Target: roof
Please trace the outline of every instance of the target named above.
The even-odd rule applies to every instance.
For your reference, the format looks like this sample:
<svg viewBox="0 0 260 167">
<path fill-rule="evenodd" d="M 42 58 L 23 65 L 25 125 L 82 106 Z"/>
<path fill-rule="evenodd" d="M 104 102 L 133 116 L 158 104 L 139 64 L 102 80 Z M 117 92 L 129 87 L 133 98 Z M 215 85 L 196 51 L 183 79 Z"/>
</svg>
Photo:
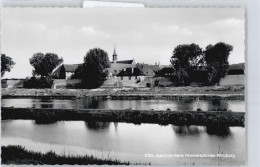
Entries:
<svg viewBox="0 0 260 167">
<path fill-rule="evenodd" d="M 233 64 L 229 66 L 229 68 L 230 70 L 235 69 L 243 69 L 244 71 L 245 67 L 245 63 L 240 63 L 236 64 Z"/>
<path fill-rule="evenodd" d="M 154 72 L 157 72 L 162 68 L 158 65 L 149 65 L 150 67 L 150 69 L 151 67 Z"/>
<path fill-rule="evenodd" d="M 115 61 L 117 62 L 115 63 L 126 64 L 133 64 L 134 63 L 134 59 L 130 60 Z"/>
<path fill-rule="evenodd" d="M 75 70 L 79 67 L 84 65 L 82 64 L 63 64 L 64 67 L 66 72 L 75 72 Z"/>
<path fill-rule="evenodd" d="M 52 75 L 57 77 L 60 76 L 61 71 L 64 71 L 65 69 L 65 72 L 75 72 L 78 67 L 83 66 L 83 64 L 61 64 L 55 68 L 52 73 Z"/>
<path fill-rule="evenodd" d="M 137 65 L 137 69 L 138 67 L 145 75 L 150 76 L 154 76 L 155 74 L 155 73 L 152 67 L 151 66 L 151 65 L 146 64 L 142 64 L 138 63 Z"/>
<path fill-rule="evenodd" d="M 228 75 L 243 75 L 244 73 L 245 63 L 239 63 L 237 64 L 233 64 L 229 66 L 229 70 L 227 74 Z"/>
<path fill-rule="evenodd" d="M 113 74 L 114 75 L 120 74 L 118 73 L 123 70 L 125 68 L 131 68 L 129 67 L 134 68 L 137 66 L 134 64 L 129 64 L 115 63 L 111 63 L 111 67 L 108 69 L 109 73 Z"/>
<path fill-rule="evenodd" d="M 136 63 L 136 67 L 131 67 L 125 68 L 121 71 L 119 73 L 117 76 L 154 76 L 155 74 L 154 69 L 153 71 L 153 67 L 151 67 L 151 65 L 146 64 L 142 64 L 138 63 L 137 65 Z"/>
<path fill-rule="evenodd" d="M 136 68 L 126 68 L 121 71 L 117 76 L 145 76 L 145 75 L 139 68 L 135 67 Z"/>
</svg>

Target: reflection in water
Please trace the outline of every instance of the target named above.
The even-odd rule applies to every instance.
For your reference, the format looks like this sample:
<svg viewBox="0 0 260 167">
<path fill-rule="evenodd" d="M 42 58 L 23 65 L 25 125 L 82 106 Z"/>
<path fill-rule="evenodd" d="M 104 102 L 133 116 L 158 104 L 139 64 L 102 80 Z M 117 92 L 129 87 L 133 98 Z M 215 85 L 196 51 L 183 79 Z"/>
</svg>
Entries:
<svg viewBox="0 0 260 167">
<path fill-rule="evenodd" d="M 90 130 L 97 131 L 97 132 L 102 131 L 108 131 L 109 127 L 111 123 L 109 122 L 85 122 L 86 127 Z"/>
<path fill-rule="evenodd" d="M 225 126 L 208 126 L 204 129 L 206 129 L 207 134 L 212 135 L 214 135 L 224 138 L 231 136 L 231 132 L 229 127 Z"/>
<path fill-rule="evenodd" d="M 196 136 L 200 135 L 201 131 L 197 126 L 173 126 L 172 124 L 172 127 L 176 134 L 182 136 L 187 136 L 191 135 L 192 136 Z"/>
<path fill-rule="evenodd" d="M 182 110 L 189 111 L 193 110 L 193 106 L 192 106 L 194 102 L 194 100 L 190 99 L 185 99 L 183 100 L 179 100 L 178 102 L 177 109 L 178 111 Z"/>
<path fill-rule="evenodd" d="M 42 117 L 41 119 L 35 119 L 35 124 L 44 125 L 56 124 L 57 123 L 57 119 L 55 118 L 46 118 Z"/>
<path fill-rule="evenodd" d="M 221 109 L 222 110 L 231 110 L 234 112 L 245 112 L 245 102 L 242 100 L 222 100 L 218 99 L 206 100 L 201 100 L 194 98 L 185 98 L 177 100 L 157 100 L 159 99 L 153 100 L 112 100 L 110 99 L 104 100 L 100 98 L 87 98 L 85 99 L 68 100 L 54 99 L 43 100 L 39 99 L 1 99 L 2 107 L 22 107 L 45 108 L 60 108 L 69 109 L 73 108 L 94 109 L 115 109 L 113 110 L 127 109 L 132 108 L 130 109 L 151 110 L 151 109 L 158 110 L 166 110 L 168 109 L 172 111 L 182 111 L 186 110 L 195 111 L 199 108 L 204 111 L 212 111 Z"/>
<path fill-rule="evenodd" d="M 4 120 L 2 123 L 2 131 L 1 144 L 5 146 L 8 145 L 21 145 L 30 150 L 41 151 L 48 151 L 52 150 L 63 155 L 65 149 L 67 155 L 86 155 L 84 154 L 95 155 L 101 153 L 105 158 L 108 156 L 125 161 L 136 162 L 152 162 L 152 165 L 182 165 L 191 159 L 185 158 L 178 159 L 176 158 L 145 158 L 144 154 L 148 153 L 155 154 L 169 154 L 173 153 L 180 154 L 188 153 L 193 154 L 208 154 L 212 153 L 216 154 L 219 150 L 224 153 L 237 155 L 234 159 L 225 159 L 222 164 L 231 165 L 242 165 L 244 161 L 245 149 L 245 128 L 241 127 L 233 127 L 221 129 L 215 129 L 212 127 L 208 127 L 196 126 L 174 126 L 172 125 L 162 126 L 155 124 L 145 124 L 137 125 L 126 123 L 112 123 L 97 122 L 71 121 L 59 121 L 55 124 L 43 125 L 35 124 L 34 121 L 26 120 Z M 202 158 L 196 158 L 191 160 L 197 165 L 209 164 L 214 165 L 218 165 L 212 159 Z M 223 130 L 231 134 L 220 138 L 221 134 L 216 135 L 216 131 L 221 131 Z"/>
<path fill-rule="evenodd" d="M 115 131 L 117 132 L 118 128 L 118 122 L 114 122 Z"/>
<path fill-rule="evenodd" d="M 229 109 L 228 104 L 226 100 L 214 99 L 212 99 L 211 103 L 212 103 L 211 107 L 212 105 L 212 110 L 217 110 L 215 109 L 222 110 L 228 110 Z"/>
</svg>

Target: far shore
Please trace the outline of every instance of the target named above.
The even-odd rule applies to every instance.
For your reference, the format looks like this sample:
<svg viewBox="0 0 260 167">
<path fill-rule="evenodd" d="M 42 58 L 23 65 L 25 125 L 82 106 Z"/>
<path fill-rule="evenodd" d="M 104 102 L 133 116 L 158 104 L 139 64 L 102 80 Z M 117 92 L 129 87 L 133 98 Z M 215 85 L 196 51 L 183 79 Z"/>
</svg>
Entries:
<svg viewBox="0 0 260 167">
<path fill-rule="evenodd" d="M 207 96 L 214 97 L 227 98 L 244 99 L 244 91 L 245 87 L 241 85 L 239 86 L 214 86 L 194 87 L 190 86 L 182 87 L 163 87 L 141 88 L 109 88 L 87 89 L 14 89 L 2 88 L 1 93 L 2 91 L 2 98 L 35 98 L 48 97 L 55 98 L 62 97 L 66 99 L 71 99 L 89 97 L 95 97 L 114 98 L 118 99 L 126 97 L 139 98 L 147 98 L 147 99 L 151 98 L 156 99 L 172 97 L 188 97 L 186 96 L 203 97 Z"/>
<path fill-rule="evenodd" d="M 83 109 L 45 109 L 27 108 L 23 108 L 1 107 L 2 115 L 2 120 L 13 119 L 25 119 L 34 120 L 40 124 L 51 123 L 59 121 L 68 120 L 94 121 L 95 122 L 124 122 L 137 124 L 146 123 L 154 123 L 164 125 L 170 124 L 183 126 L 184 125 L 214 126 L 224 127 L 233 126 L 240 126 L 244 127 L 245 116 L 244 112 L 221 111 L 202 111 L 199 109 L 196 111 L 174 111 L 168 110 L 164 111 L 160 110 L 133 110 L 129 109 L 125 110 Z"/>
</svg>

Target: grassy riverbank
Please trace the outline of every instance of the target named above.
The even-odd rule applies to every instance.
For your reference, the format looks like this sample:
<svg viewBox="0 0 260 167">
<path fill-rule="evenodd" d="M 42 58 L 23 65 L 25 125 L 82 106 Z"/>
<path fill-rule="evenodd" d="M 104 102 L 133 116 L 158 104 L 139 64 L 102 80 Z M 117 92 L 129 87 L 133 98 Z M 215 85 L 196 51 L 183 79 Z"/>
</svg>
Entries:
<svg viewBox="0 0 260 167">
<path fill-rule="evenodd" d="M 192 95 L 196 96 L 197 95 L 201 96 L 202 95 L 207 96 L 205 95 L 218 96 L 230 96 L 235 95 L 244 96 L 244 86 L 216 86 L 194 87 L 188 86 L 186 87 L 166 87 L 162 88 L 158 87 L 154 88 L 110 88 L 90 89 L 92 90 L 84 89 L 5 89 L 2 88 L 2 98 L 8 97 L 11 98 L 16 96 L 20 96 L 24 97 L 29 96 L 60 96 L 69 97 L 71 96 L 77 98 L 89 97 L 98 96 L 146 96 L 144 95 L 152 96 L 156 96 L 158 97 L 164 95 L 182 96 L 183 95 L 187 96 Z"/>
<path fill-rule="evenodd" d="M 130 165 L 130 163 L 128 162 L 120 162 L 119 160 L 105 159 L 101 159 L 91 156 L 86 155 L 84 156 L 74 156 L 58 155 L 52 151 L 45 153 L 36 152 L 27 150 L 24 147 L 20 146 L 14 146 L 10 145 L 12 146 L 2 146 L 1 148 L 2 152 L 1 154 L 2 164 L 15 164 L 19 165 L 24 164 L 28 165 L 30 164 L 37 165 L 35 164 L 44 165 L 42 164 L 48 165 L 61 164 L 76 165 L 74 164 L 81 165 L 94 165 L 92 164 L 101 165 Z"/>
<path fill-rule="evenodd" d="M 9 119 L 29 119 L 34 120 L 38 123 L 48 123 L 55 122 L 61 120 L 76 120 L 104 122 L 125 122 L 138 124 L 145 123 L 155 123 L 165 125 L 169 124 L 178 125 L 191 125 L 214 126 L 244 126 L 245 116 L 245 112 L 215 111 L 172 111 L 168 110 L 164 111 L 148 110 L 111 110 L 89 109 L 46 109 L 24 108 L 11 108 L 2 107 L 2 120 Z"/>
</svg>

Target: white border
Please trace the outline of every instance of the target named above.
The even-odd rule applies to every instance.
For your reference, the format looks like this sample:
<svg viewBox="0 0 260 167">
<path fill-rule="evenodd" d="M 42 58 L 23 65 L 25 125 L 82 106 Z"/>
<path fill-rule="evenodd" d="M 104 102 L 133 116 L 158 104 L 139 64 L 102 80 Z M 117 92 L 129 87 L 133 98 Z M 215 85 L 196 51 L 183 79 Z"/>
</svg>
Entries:
<svg viewBox="0 0 260 167">
<path fill-rule="evenodd" d="M 246 38 L 245 42 L 246 48 L 246 76 L 247 78 L 246 85 L 247 123 L 246 129 L 247 133 L 247 149 L 248 153 L 247 158 L 247 162 L 245 166 L 252 167 L 260 167 L 260 122 L 260 25 L 260 0 L 113 0 L 96 0 L 102 2 L 119 2 L 138 3 L 142 3 L 146 7 L 245 7 L 245 16 L 246 22 L 245 27 L 246 35 L 245 33 Z M 84 0 L 0 0 L 1 7 L 79 7 L 83 7 Z M 68 166 L 67 164 L 62 166 Z"/>
</svg>

